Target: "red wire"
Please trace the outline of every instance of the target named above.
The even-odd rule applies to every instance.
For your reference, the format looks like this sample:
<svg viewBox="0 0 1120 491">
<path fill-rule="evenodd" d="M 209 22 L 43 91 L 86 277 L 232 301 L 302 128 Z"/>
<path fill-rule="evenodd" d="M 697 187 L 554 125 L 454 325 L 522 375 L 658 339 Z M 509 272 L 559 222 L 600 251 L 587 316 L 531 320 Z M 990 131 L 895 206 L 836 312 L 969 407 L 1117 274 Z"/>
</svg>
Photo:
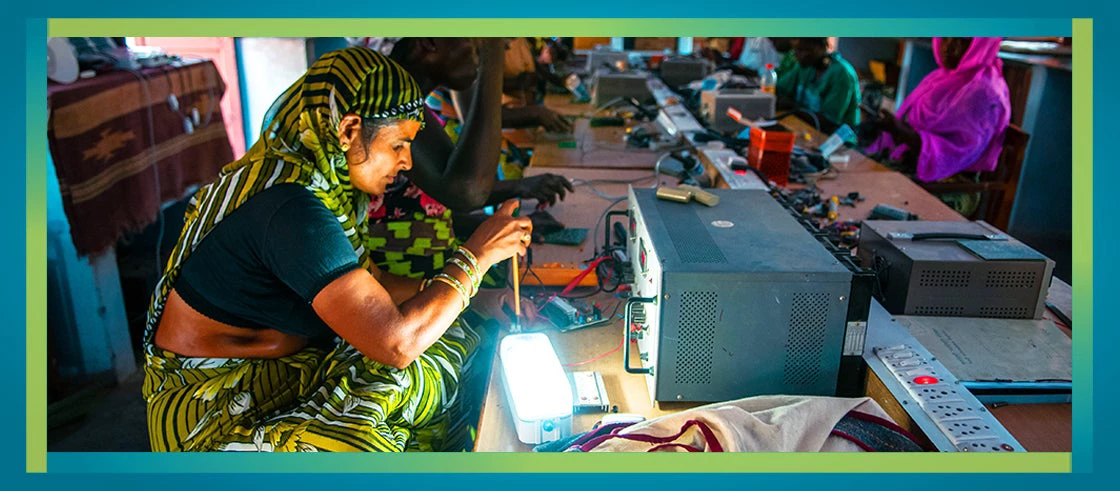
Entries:
<svg viewBox="0 0 1120 491">
<path fill-rule="evenodd" d="M 608 258 L 608 256 L 603 256 L 593 260 L 586 269 L 576 276 L 559 294 L 559 296 L 564 296 L 571 292 L 582 280 L 585 277 L 591 272 L 595 270 L 600 263 Z"/>
<path fill-rule="evenodd" d="M 591 261 L 586 269 L 573 278 L 570 282 L 562 291 L 547 298 L 542 305 L 545 305 L 558 296 L 564 296 L 571 292 L 590 272 L 594 271 L 598 264 L 607 259 L 609 256 L 602 256 Z"/>
<path fill-rule="evenodd" d="M 566 367 L 570 367 L 579 366 L 591 363 L 597 361 L 618 351 L 623 347 L 623 343 L 625 342 L 625 337 L 617 347 L 607 352 L 588 360 L 580 362 L 562 365 Z"/>
</svg>

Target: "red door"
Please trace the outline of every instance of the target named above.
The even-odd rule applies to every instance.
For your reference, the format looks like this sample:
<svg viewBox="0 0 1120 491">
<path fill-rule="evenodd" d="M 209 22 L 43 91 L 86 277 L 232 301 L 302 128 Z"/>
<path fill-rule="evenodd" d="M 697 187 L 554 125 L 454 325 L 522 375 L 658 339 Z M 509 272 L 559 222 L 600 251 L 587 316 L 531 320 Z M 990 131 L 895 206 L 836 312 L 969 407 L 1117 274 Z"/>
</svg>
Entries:
<svg viewBox="0 0 1120 491">
<path fill-rule="evenodd" d="M 244 154 L 246 145 L 245 141 L 236 51 L 234 37 L 139 37 L 134 40 L 136 45 L 160 47 L 168 53 L 185 57 L 212 59 L 227 87 L 220 104 L 226 129 L 236 159 Z"/>
</svg>

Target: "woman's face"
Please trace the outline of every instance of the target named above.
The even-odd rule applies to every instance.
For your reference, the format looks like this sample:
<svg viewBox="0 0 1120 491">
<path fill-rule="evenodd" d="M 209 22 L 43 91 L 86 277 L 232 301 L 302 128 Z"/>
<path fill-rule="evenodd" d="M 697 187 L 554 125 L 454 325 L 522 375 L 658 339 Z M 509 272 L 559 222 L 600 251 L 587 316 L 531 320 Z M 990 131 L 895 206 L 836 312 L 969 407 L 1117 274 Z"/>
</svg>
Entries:
<svg viewBox="0 0 1120 491">
<path fill-rule="evenodd" d="M 964 55 L 970 46 L 971 42 L 971 38 L 946 37 L 942 39 L 939 50 L 940 57 L 946 69 L 952 70 L 958 67 Z"/>
<path fill-rule="evenodd" d="M 408 171 L 412 167 L 411 144 L 420 128 L 420 122 L 402 119 L 390 125 L 380 128 L 372 140 L 365 145 L 353 145 L 347 153 L 351 183 L 355 188 L 372 195 L 383 194 L 388 185 L 392 183 L 400 172 Z"/>
</svg>

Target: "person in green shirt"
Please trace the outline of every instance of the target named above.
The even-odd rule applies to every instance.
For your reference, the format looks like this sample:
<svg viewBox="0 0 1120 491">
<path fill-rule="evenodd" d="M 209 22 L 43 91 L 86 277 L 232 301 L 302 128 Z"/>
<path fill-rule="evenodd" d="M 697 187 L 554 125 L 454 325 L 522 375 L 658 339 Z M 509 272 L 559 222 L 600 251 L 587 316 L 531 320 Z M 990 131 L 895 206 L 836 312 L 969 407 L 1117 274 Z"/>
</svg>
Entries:
<svg viewBox="0 0 1120 491">
<path fill-rule="evenodd" d="M 796 109 L 813 114 L 819 123 L 819 130 L 830 133 L 841 125 L 846 124 L 853 128 L 859 123 L 859 112 L 860 94 L 858 78 L 853 67 L 836 52 L 829 52 L 827 38 L 800 38 L 794 51 L 797 61 L 796 67 L 780 73 L 777 84 L 778 106 L 785 109 Z"/>
<path fill-rule="evenodd" d="M 780 78 L 784 73 L 788 73 L 797 67 L 796 48 L 798 38 L 776 37 L 770 39 L 776 51 L 782 55 L 775 69 L 776 73 Z"/>
</svg>

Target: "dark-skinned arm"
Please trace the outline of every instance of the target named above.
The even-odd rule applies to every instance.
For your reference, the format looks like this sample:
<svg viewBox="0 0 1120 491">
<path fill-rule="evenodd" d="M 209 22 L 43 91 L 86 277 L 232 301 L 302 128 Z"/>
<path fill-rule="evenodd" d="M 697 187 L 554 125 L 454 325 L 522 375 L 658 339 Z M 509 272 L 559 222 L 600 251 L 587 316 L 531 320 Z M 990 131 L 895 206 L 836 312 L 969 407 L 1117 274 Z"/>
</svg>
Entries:
<svg viewBox="0 0 1120 491">
<path fill-rule="evenodd" d="M 321 290 L 312 301 L 312 307 L 328 326 L 367 357 L 379 363 L 399 368 L 405 368 L 438 340 L 451 325 L 464 307 L 462 297 L 453 287 L 441 282 L 433 282 L 426 288 L 398 305 L 389 290 L 370 273 L 361 269 L 356 269 L 334 280 Z M 521 238 L 532 230 L 528 218 L 513 218 L 512 213 L 516 206 L 516 202 L 508 202 L 471 237 L 464 246 L 476 254 L 482 271 L 514 254 L 524 254 L 526 244 Z M 449 266 L 443 271 L 456 278 L 468 289 L 471 283 L 469 278 L 459 267 Z"/>
<path fill-rule="evenodd" d="M 920 134 L 902 119 L 897 117 L 893 113 L 880 109 L 880 117 L 877 123 L 882 130 L 891 134 L 895 142 L 901 144 L 905 144 L 911 149 L 916 152 L 920 151 L 922 143 Z"/>
<path fill-rule="evenodd" d="M 389 294 L 394 304 L 399 306 L 419 292 L 421 284 L 423 280 L 399 276 L 382 271 L 374 266 L 370 273 L 381 285 Z"/>
<path fill-rule="evenodd" d="M 483 38 L 479 45 L 480 57 L 479 80 L 475 83 L 473 102 L 465 114 L 462 130 L 457 144 L 453 145 L 450 139 L 430 114 L 426 114 L 427 122 L 412 145 L 413 169 L 407 173 L 408 177 L 433 198 L 452 209 L 472 210 L 483 206 L 494 182 L 499 159 L 501 136 L 501 86 L 504 61 L 504 41 L 500 38 Z"/>
<path fill-rule="evenodd" d="M 500 181 L 496 183 L 486 204 L 490 205 L 500 203 L 513 198 L 535 199 L 540 203 L 547 203 L 554 206 L 558 201 L 563 200 L 568 192 L 572 192 L 574 189 L 571 183 L 567 178 L 554 174 L 543 174 L 519 179 Z"/>
<path fill-rule="evenodd" d="M 526 106 L 501 106 L 501 128 L 532 128 L 543 126 L 546 130 L 556 132 L 572 132 L 572 122 L 559 114 L 544 106 L 535 104 Z M 452 90 L 452 99 L 457 110 L 461 107 L 469 106 L 473 99 L 469 91 L 460 92 Z"/>
</svg>

